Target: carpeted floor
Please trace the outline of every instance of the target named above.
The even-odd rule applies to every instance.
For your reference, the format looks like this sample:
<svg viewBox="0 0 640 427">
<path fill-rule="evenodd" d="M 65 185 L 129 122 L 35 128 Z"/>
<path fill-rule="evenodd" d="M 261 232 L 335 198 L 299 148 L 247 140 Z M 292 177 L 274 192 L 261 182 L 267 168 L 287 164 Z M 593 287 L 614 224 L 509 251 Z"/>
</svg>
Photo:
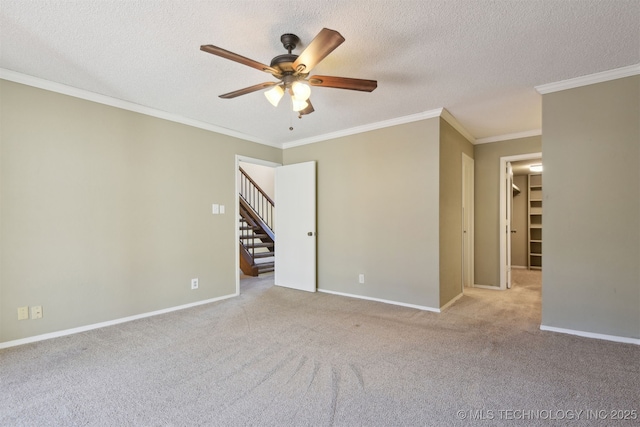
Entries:
<svg viewBox="0 0 640 427">
<path fill-rule="evenodd" d="M 198 426 L 365 426 L 544 425 L 638 425 L 640 402 L 640 347 L 540 331 L 540 272 L 515 271 L 513 289 L 504 292 L 472 288 L 444 313 L 438 314 L 408 308 L 320 293 L 314 294 L 272 286 L 272 276 L 243 281 L 241 295 L 233 299 L 57 339 L 0 350 L 0 426 Z M 618 422 L 617 417 L 636 419 Z"/>
</svg>

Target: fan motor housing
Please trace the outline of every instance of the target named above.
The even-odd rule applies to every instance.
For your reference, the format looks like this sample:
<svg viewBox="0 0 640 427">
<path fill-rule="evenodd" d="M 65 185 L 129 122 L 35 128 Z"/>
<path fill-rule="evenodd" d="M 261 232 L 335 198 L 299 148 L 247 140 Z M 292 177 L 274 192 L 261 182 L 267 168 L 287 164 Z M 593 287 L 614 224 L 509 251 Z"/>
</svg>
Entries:
<svg viewBox="0 0 640 427">
<path fill-rule="evenodd" d="M 284 55 L 279 55 L 275 57 L 271 60 L 270 66 L 280 70 L 284 73 L 291 72 L 295 72 L 292 66 L 295 61 L 298 57 L 298 55 L 292 54 L 282 54 Z"/>
<path fill-rule="evenodd" d="M 289 74 L 295 72 L 292 65 L 299 56 L 291 53 L 300 41 L 299 37 L 294 34 L 288 33 L 284 33 L 280 39 L 284 47 L 288 53 L 274 57 L 270 64 L 271 67 L 279 70 L 284 74 Z"/>
</svg>

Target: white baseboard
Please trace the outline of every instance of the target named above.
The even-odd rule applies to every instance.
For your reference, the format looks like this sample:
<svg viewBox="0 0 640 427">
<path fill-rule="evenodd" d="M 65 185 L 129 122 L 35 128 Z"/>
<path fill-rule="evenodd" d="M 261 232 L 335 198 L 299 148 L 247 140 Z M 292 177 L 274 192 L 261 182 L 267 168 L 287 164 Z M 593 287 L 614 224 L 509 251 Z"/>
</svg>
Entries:
<svg viewBox="0 0 640 427">
<path fill-rule="evenodd" d="M 631 344 L 640 345 L 640 339 L 636 338 L 624 337 L 602 334 L 582 331 L 553 327 L 544 325 L 540 325 L 540 330 L 561 333 L 596 339 L 604 340 L 622 343 L 626 343 Z"/>
<path fill-rule="evenodd" d="M 330 294 L 347 297 L 366 300 L 379 302 L 389 304 L 412 308 L 424 311 L 429 311 L 439 313 L 441 312 L 441 309 L 425 306 L 411 304 L 394 301 L 359 295 L 345 293 L 324 289 L 318 288 L 316 291 Z"/>
<path fill-rule="evenodd" d="M 440 311 L 443 311 L 452 305 L 464 295 L 462 292 L 455 297 L 444 305 L 445 306 L 440 307 Z"/>
<path fill-rule="evenodd" d="M 525 266 L 523 266 L 511 265 L 511 269 L 521 269 L 525 270 L 529 268 Z"/>
<path fill-rule="evenodd" d="M 474 284 L 474 288 L 486 289 L 491 290 L 502 290 L 499 286 L 495 286 L 485 285 Z"/>
<path fill-rule="evenodd" d="M 210 299 L 187 304 L 127 317 L 74 328 L 15 340 L 0 343 L 0 349 L 12 347 L 35 342 L 56 338 L 101 328 L 115 325 L 135 320 L 167 313 L 197 306 L 211 303 L 238 296 L 238 293 L 232 294 Z"/>
</svg>

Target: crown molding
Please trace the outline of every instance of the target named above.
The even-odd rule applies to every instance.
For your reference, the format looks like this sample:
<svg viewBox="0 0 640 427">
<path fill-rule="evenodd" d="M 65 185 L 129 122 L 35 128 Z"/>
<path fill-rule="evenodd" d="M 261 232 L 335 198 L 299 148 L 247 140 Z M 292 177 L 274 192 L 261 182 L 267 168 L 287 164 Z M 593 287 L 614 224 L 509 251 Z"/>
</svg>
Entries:
<svg viewBox="0 0 640 427">
<path fill-rule="evenodd" d="M 43 79 L 6 69 L 0 67 L 0 78 L 9 81 L 101 104 L 126 110 L 214 132 L 233 137 L 277 148 L 284 149 L 313 143 L 398 125 L 441 116 L 444 109 L 440 108 L 416 114 L 356 127 L 335 132 L 316 136 L 285 143 L 276 143 L 218 126 L 195 120 L 171 113 L 104 95 Z M 457 123 L 453 117 L 447 112 L 449 119 Z"/>
<path fill-rule="evenodd" d="M 476 139 L 464 128 L 450 112 L 444 108 L 443 108 L 440 116 L 470 142 L 475 145 Z"/>
<path fill-rule="evenodd" d="M 413 122 L 438 117 L 441 115 L 443 110 L 441 107 L 437 109 L 431 110 L 411 115 L 405 116 L 383 121 L 355 127 L 338 131 L 302 139 L 284 143 L 282 145 L 283 149 L 291 148 L 329 140 L 375 130 Z"/>
<path fill-rule="evenodd" d="M 560 91 L 594 84 L 618 79 L 632 76 L 640 74 L 640 64 L 633 65 L 606 71 L 578 77 L 557 82 L 535 86 L 535 90 L 542 95 Z"/>
<path fill-rule="evenodd" d="M 253 142 L 278 148 L 281 148 L 281 144 L 274 143 L 232 130 L 196 120 L 191 119 L 172 113 L 144 106 L 130 102 L 85 90 L 54 82 L 28 75 L 6 69 L 0 68 L 0 79 L 14 82 L 89 101 L 134 112 L 154 117 L 221 134 Z"/>
<path fill-rule="evenodd" d="M 330 133 L 293 141 L 281 144 L 283 149 L 291 148 L 329 140 L 370 131 L 394 126 L 437 117 L 441 117 L 453 127 L 471 143 L 475 143 L 475 138 L 444 108 L 439 108 L 411 115 L 404 116 L 388 120 L 342 130 Z"/>
<path fill-rule="evenodd" d="M 482 144 L 496 142 L 504 141 L 523 138 L 542 135 L 541 128 L 532 130 L 514 133 L 495 136 L 482 138 L 476 140 L 474 144 Z"/>
<path fill-rule="evenodd" d="M 473 144 L 480 144 L 540 135 L 541 130 L 534 130 L 499 136 L 476 139 L 467 131 L 449 111 L 444 108 L 438 108 L 410 115 L 315 136 L 283 143 L 273 142 L 222 127 L 191 119 L 175 114 L 85 90 L 9 70 L 0 68 L 0 79 L 6 80 L 101 104 L 134 112 L 237 138 L 281 149 L 285 149 L 343 137 L 375 130 L 438 117 L 444 119 L 464 137 Z M 630 75 L 640 74 L 640 65 L 625 68 L 624 75 L 618 73 L 618 78 Z"/>
<path fill-rule="evenodd" d="M 105 105 L 130 111 L 174 122 L 269 146 L 277 148 L 284 149 L 361 133 L 369 131 L 418 121 L 441 116 L 445 110 L 441 108 L 370 124 L 289 142 L 285 143 L 278 143 L 269 141 L 246 134 L 185 117 L 175 114 L 85 90 L 6 69 L 0 67 L 0 78 L 9 81 Z M 445 119 L 458 130 L 464 129 L 447 111 Z M 464 136 L 469 138 L 465 130 Z"/>
</svg>

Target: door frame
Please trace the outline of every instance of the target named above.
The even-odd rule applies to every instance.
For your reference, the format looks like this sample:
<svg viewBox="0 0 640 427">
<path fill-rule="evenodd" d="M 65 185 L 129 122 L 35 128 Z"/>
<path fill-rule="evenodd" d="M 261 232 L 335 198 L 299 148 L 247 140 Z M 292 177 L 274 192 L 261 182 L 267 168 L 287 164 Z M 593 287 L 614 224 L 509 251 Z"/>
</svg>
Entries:
<svg viewBox="0 0 640 427">
<path fill-rule="evenodd" d="M 474 287 L 474 229 L 475 223 L 474 202 L 475 180 L 475 162 L 473 158 L 462 152 L 462 247 L 462 277 L 461 292 L 464 292 L 465 287 Z M 469 177 L 470 182 L 466 182 L 465 169 L 468 169 Z M 468 218 L 468 229 L 465 230 L 465 222 Z M 465 234 L 468 247 L 465 249 Z M 465 283 L 465 278 L 468 278 L 468 283 Z"/>
<path fill-rule="evenodd" d="M 500 249 L 499 260 L 500 282 L 499 288 L 502 290 L 507 290 L 507 271 L 506 264 L 507 238 L 511 238 L 511 233 L 505 233 L 504 231 L 506 227 L 505 220 L 507 207 L 506 204 L 506 188 L 503 184 L 506 179 L 506 171 L 507 163 L 523 160 L 542 159 L 542 152 L 538 152 L 536 153 L 532 153 L 508 156 L 500 157 L 500 177 L 499 182 L 500 194 L 499 198 L 500 202 L 499 217 L 499 237 Z"/>
<path fill-rule="evenodd" d="M 235 276 L 236 290 L 235 294 L 237 297 L 240 293 L 240 260 L 239 253 L 240 249 L 239 240 L 240 236 L 238 224 L 238 219 L 240 214 L 239 207 L 239 163 L 242 162 L 255 164 L 275 168 L 282 165 L 282 164 L 261 159 L 249 157 L 235 154 L 234 179 L 234 186 L 235 190 L 234 203 L 234 219 L 233 223 L 234 227 L 235 245 L 234 243 L 235 253 Z"/>
<path fill-rule="evenodd" d="M 504 267 L 505 265 L 506 277 L 505 284 L 507 289 L 510 289 L 512 285 L 512 273 L 511 269 L 512 259 L 511 255 L 512 247 L 512 241 L 511 226 L 513 219 L 513 168 L 511 162 L 506 162 L 505 179 L 503 182 L 505 191 L 505 213 L 504 218 L 505 222 L 504 225 L 506 238 L 505 240 L 506 246 Z"/>
</svg>

